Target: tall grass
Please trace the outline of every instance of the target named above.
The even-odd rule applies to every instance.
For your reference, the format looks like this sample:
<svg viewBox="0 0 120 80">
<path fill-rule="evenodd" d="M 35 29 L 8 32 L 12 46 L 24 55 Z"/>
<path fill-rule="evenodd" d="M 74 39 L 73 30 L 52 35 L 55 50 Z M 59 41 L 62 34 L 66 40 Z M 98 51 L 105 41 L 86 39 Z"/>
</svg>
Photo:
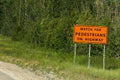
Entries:
<svg viewBox="0 0 120 80">
<path fill-rule="evenodd" d="M 107 56 L 106 61 L 106 70 L 102 70 L 102 56 L 92 56 L 91 59 L 91 67 L 92 68 L 88 69 L 87 68 L 88 57 L 86 56 L 81 55 L 77 55 L 76 62 L 75 66 L 73 63 L 73 53 L 66 53 L 49 49 L 42 48 L 38 47 L 33 47 L 33 45 L 25 43 L 26 42 L 12 41 L 11 41 L 10 37 L 5 37 L 1 35 L 0 36 L 0 60 L 9 62 L 14 63 L 25 68 L 28 68 L 36 72 L 41 71 L 45 71 L 47 72 L 52 71 L 59 75 L 64 77 L 65 80 L 120 80 L 120 61 L 119 59 L 109 58 Z"/>
</svg>

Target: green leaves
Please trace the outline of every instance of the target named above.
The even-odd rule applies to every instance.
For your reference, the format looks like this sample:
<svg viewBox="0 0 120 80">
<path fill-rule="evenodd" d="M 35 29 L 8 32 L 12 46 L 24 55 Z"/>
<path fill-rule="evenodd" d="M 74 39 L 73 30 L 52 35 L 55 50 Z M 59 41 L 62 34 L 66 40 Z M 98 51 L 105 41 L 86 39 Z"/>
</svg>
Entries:
<svg viewBox="0 0 120 80">
<path fill-rule="evenodd" d="M 107 26 L 109 30 L 108 35 L 109 33 L 108 45 L 107 49 L 109 54 L 120 53 L 119 48 L 119 34 L 117 30 L 118 29 L 120 25 L 119 20 L 119 5 L 120 1 L 118 0 L 100 0 L 73 0 L 26 0 L 28 1 L 22 0 L 15 0 L 17 1 L 9 0 L 1 0 L 0 3 L 0 33 L 11 36 L 15 40 L 24 40 L 35 45 L 58 50 L 67 51 L 71 52 L 73 49 L 73 25 L 76 24 L 84 25 Z M 95 51 L 95 53 L 99 53 L 100 55 L 101 47 L 96 45 L 92 47 L 99 49 Z M 79 47 L 79 52 L 82 51 L 82 52 L 86 50 L 88 46 L 83 46 L 83 48 Z"/>
</svg>

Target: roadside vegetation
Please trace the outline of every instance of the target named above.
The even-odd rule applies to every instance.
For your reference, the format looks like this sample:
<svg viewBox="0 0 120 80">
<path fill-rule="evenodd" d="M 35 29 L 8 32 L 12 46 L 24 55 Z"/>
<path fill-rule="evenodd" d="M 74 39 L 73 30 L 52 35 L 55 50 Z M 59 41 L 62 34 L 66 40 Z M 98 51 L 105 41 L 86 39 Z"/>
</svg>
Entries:
<svg viewBox="0 0 120 80">
<path fill-rule="evenodd" d="M 65 79 L 72 80 L 90 80 L 120 80 L 120 75 L 119 77 L 120 71 L 120 0 L 15 0 L 0 0 L 0 60 L 9 62 L 14 63 L 23 67 L 28 68 L 33 71 L 37 73 L 42 70 L 47 72 L 52 71 L 57 74 L 64 77 Z M 92 44 L 91 47 L 91 68 L 87 70 L 88 56 L 88 44 L 77 44 L 77 53 L 76 64 L 73 64 L 73 50 L 74 46 L 73 39 L 73 33 L 74 25 L 76 25 L 77 24 L 81 25 L 100 26 L 106 26 L 108 29 L 108 31 L 106 49 L 106 69 L 104 72 L 102 69 L 102 63 L 103 45 Z"/>
<path fill-rule="evenodd" d="M 25 41 L 25 42 L 33 44 L 39 47 L 51 48 L 52 49 L 59 50 L 65 52 L 72 52 L 74 44 L 73 43 L 73 27 L 75 24 L 93 26 L 104 26 L 108 27 L 108 42 L 106 46 L 106 52 L 108 56 L 113 57 L 117 55 L 120 55 L 120 31 L 120 8 L 119 3 L 120 5 L 120 0 L 56 0 L 15 0 L 17 1 L 11 0 L 0 0 L 0 34 L 2 34 L 6 36 L 11 36 L 13 41 Z M 93 45 L 92 48 L 91 54 L 99 56 L 102 55 L 101 52 L 103 48 L 103 46 L 99 45 Z M 83 54 L 79 52 L 85 52 L 84 55 L 87 55 L 87 49 L 88 49 L 87 45 L 81 45 L 78 45 L 78 53 Z"/>
<path fill-rule="evenodd" d="M 62 77 L 62 79 L 67 80 L 119 80 L 120 78 L 119 73 L 120 75 L 120 61 L 119 59 L 111 58 L 107 57 L 106 64 L 106 70 L 102 70 L 102 57 L 98 56 L 96 56 L 92 57 L 91 63 L 91 67 L 89 70 L 87 67 L 87 56 L 77 55 L 77 59 L 76 64 L 73 64 L 73 53 L 65 53 L 58 51 L 50 49 L 40 48 L 42 47 L 37 47 L 31 44 L 24 43 L 24 42 L 17 41 L 13 41 L 12 42 L 11 37 L 7 37 L 0 35 L 0 60 L 3 61 L 13 63 L 18 65 L 24 68 L 28 68 L 29 70 L 33 71 L 37 74 L 39 75 L 39 71 L 40 72 L 44 71 L 48 73 L 51 72 L 53 72 L 59 76 L 57 77 Z"/>
</svg>

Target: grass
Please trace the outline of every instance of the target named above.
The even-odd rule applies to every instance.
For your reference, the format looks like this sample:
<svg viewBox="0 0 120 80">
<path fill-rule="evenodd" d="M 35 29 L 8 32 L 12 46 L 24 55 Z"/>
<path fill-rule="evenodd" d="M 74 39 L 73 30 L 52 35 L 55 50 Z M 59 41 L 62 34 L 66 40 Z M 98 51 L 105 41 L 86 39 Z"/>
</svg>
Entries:
<svg viewBox="0 0 120 80">
<path fill-rule="evenodd" d="M 33 71 L 39 74 L 39 71 L 53 72 L 60 76 L 62 76 L 64 80 L 120 80 L 120 61 L 119 59 L 109 58 L 107 56 L 106 61 L 106 70 L 102 70 L 102 57 L 97 56 L 93 57 L 91 57 L 91 68 L 89 69 L 87 69 L 87 58 L 89 57 L 85 56 L 77 55 L 76 61 L 77 59 L 75 66 L 73 63 L 73 54 L 71 53 L 65 53 L 48 49 L 38 47 L 34 47 L 30 44 L 24 43 L 26 42 L 12 41 L 10 37 L 7 37 L 0 35 L 0 60 L 3 61 L 13 63 L 18 65 L 24 68 L 28 68 Z"/>
</svg>

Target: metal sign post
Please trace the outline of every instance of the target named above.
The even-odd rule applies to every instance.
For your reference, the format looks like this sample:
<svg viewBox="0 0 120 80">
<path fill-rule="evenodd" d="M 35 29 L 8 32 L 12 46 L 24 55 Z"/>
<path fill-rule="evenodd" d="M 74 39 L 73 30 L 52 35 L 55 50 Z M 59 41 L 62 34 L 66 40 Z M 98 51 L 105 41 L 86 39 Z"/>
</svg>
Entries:
<svg viewBox="0 0 120 80">
<path fill-rule="evenodd" d="M 76 62 L 75 63 L 76 57 L 76 44 L 79 43 L 89 43 L 89 49 L 88 64 L 88 68 L 90 68 L 91 62 L 90 63 L 91 59 L 90 61 L 91 53 L 91 44 L 102 44 L 107 44 L 107 40 L 108 28 L 105 26 L 90 26 L 78 25 L 74 25 L 74 36 L 73 40 L 75 44 L 74 45 L 74 65 Z M 103 54 L 103 71 L 105 68 L 105 45 L 104 45 Z"/>
<path fill-rule="evenodd" d="M 88 62 L 88 70 L 90 67 L 90 58 L 91 48 L 91 44 L 89 44 L 89 51 Z"/>
<path fill-rule="evenodd" d="M 103 70 L 105 70 L 105 46 L 104 44 L 103 55 Z"/>
<path fill-rule="evenodd" d="M 76 62 L 76 48 L 77 46 L 75 42 L 74 47 L 74 65 Z"/>
</svg>

